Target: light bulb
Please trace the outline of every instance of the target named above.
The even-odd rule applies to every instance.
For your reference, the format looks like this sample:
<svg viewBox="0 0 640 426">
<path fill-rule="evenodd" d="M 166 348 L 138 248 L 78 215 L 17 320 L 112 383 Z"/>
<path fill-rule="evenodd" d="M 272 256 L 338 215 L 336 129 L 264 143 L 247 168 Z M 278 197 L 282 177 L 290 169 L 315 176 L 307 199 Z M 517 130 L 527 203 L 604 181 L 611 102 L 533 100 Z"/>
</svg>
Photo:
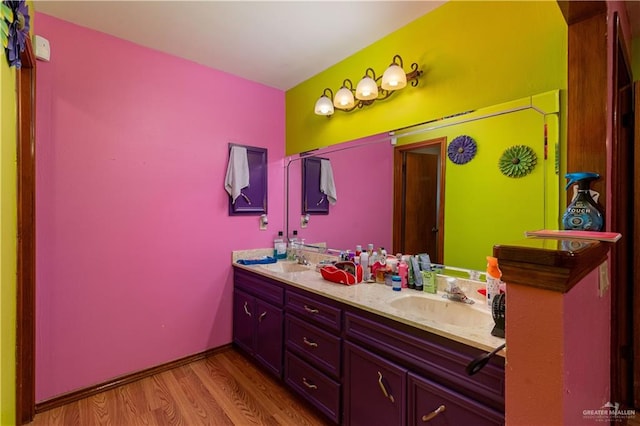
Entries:
<svg viewBox="0 0 640 426">
<path fill-rule="evenodd" d="M 356 90 L 356 98 L 362 100 L 369 100 L 377 98 L 378 94 L 378 90 L 377 83 L 371 77 L 365 76 L 358 84 Z"/>
<path fill-rule="evenodd" d="M 330 98 L 323 94 L 317 101 L 314 109 L 316 114 L 325 116 L 334 114 L 334 108 Z"/>
<path fill-rule="evenodd" d="M 352 92 L 347 88 L 343 86 L 336 94 L 334 100 L 334 106 L 339 109 L 347 109 L 352 108 L 355 104 L 355 100 Z"/>
<path fill-rule="evenodd" d="M 381 86 L 383 89 L 391 91 L 401 89 L 405 87 L 407 83 L 406 79 L 406 75 L 403 69 L 399 66 L 393 63 L 383 74 Z"/>
</svg>

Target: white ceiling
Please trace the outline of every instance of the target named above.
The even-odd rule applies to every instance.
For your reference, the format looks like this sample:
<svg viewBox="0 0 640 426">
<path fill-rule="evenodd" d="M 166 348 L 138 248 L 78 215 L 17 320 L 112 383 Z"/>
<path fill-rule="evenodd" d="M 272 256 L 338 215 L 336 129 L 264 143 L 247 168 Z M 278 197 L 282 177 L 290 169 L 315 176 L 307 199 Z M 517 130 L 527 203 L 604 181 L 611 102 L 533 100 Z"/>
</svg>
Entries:
<svg viewBox="0 0 640 426">
<path fill-rule="evenodd" d="M 152 1 L 148 0 L 113 0 L 109 1 L 87 0 L 33 0 L 36 11 L 93 29 L 279 89 L 286 90 L 324 70 L 441 5 L 446 1 L 424 0 L 402 1 L 359 0 L 340 1 L 326 0 L 253 1 L 177 0 Z M 625 1 L 629 13 L 633 35 L 640 35 L 640 0 Z M 55 56 L 55 46 L 50 47 Z"/>
<path fill-rule="evenodd" d="M 86 27 L 93 29 L 279 89 L 286 90 L 324 70 L 441 5 L 444 1 L 200 1 L 99 1 L 77 0 L 70 1 L 34 0 L 34 6 L 37 11 Z M 55 45 L 51 45 L 51 56 L 55 56 Z M 34 27 L 38 33 L 37 19 Z"/>
</svg>

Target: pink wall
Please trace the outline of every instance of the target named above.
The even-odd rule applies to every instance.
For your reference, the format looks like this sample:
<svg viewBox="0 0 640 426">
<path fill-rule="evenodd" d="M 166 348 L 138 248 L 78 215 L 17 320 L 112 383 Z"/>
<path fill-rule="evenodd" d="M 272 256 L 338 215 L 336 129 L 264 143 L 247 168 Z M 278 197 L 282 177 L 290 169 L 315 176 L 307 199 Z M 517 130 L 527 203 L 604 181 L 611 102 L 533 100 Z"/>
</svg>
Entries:
<svg viewBox="0 0 640 426">
<path fill-rule="evenodd" d="M 585 421 L 583 414 L 583 410 L 597 410 L 610 400 L 610 342 L 611 292 L 607 290 L 601 298 L 599 291 L 599 268 L 596 267 L 571 290 L 565 295 L 563 302 L 565 339 L 564 344 L 564 392 L 565 396 L 564 413 L 564 425 L 575 425 Z"/>
<path fill-rule="evenodd" d="M 583 417 L 583 410 L 598 410 L 609 400 L 610 390 L 609 376 L 610 364 L 610 290 L 600 297 L 598 289 L 600 270 L 596 267 L 566 294 L 522 285 L 507 284 L 508 304 L 506 323 L 507 358 L 506 371 L 506 423 L 514 425 L 567 425 L 590 424 L 595 420 Z"/>
<path fill-rule="evenodd" d="M 231 342 L 232 281 L 231 250 L 271 246 L 275 230 L 283 227 L 284 92 L 273 89 L 38 13 L 38 34 L 51 41 L 51 63 L 37 63 L 37 290 L 36 398 L 37 402 Z M 232 142 L 269 148 L 269 231 L 259 231 L 257 217 L 228 217 L 227 195 L 223 188 L 228 146 Z"/>
<path fill-rule="evenodd" d="M 289 167 L 289 231 L 298 230 L 300 238 L 304 238 L 306 243 L 317 243 L 326 242 L 329 248 L 354 250 L 357 243 L 366 248 L 367 243 L 373 243 L 376 249 L 381 246 L 391 250 L 392 243 L 393 201 L 393 148 L 387 135 L 376 135 L 314 152 L 313 154 L 331 161 L 338 199 L 335 205 L 330 206 L 329 215 L 312 215 L 307 228 L 302 229 L 300 225 L 301 209 L 301 160 L 294 160 Z M 340 151 L 329 153 L 324 152 L 336 149 Z"/>
</svg>

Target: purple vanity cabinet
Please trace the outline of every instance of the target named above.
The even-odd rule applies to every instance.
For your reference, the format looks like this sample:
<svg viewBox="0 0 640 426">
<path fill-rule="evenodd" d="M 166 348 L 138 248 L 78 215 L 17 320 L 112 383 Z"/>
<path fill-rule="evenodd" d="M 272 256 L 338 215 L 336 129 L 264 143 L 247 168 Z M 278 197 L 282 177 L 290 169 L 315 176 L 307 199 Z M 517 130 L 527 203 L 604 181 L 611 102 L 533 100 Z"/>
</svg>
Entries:
<svg viewBox="0 0 640 426">
<path fill-rule="evenodd" d="M 346 425 L 354 426 L 383 425 L 406 425 L 406 385 L 407 369 L 397 365 L 356 345 L 346 342 L 344 356 L 344 379 L 345 383 L 344 410 L 344 421 Z"/>
<path fill-rule="evenodd" d="M 498 426 L 504 424 L 504 416 L 472 399 L 451 390 L 432 381 L 412 373 L 408 374 L 408 424 L 417 426 L 426 423 L 443 426 L 456 425 L 491 426 Z"/>
<path fill-rule="evenodd" d="M 483 369 L 473 376 L 466 374 L 466 365 L 485 351 L 467 345 L 318 294 L 239 268 L 234 268 L 234 344 L 283 380 L 289 388 L 312 405 L 334 423 L 353 426 L 366 425 L 412 426 L 426 423 L 446 426 L 496 426 L 504 424 L 505 374 L 505 358 L 493 357 Z"/>
<path fill-rule="evenodd" d="M 283 335 L 282 324 L 283 326 L 283 310 L 263 301 L 256 299 L 256 332 L 255 355 L 256 359 L 266 366 L 275 374 L 281 378 L 282 373 L 283 351 L 282 347 Z"/>
<path fill-rule="evenodd" d="M 233 341 L 236 346 L 251 356 L 273 374 L 281 378 L 283 369 L 283 310 L 284 288 L 277 282 L 243 270 L 234 269 Z"/>
<path fill-rule="evenodd" d="M 342 309 L 326 298 L 287 288 L 285 299 L 285 362 L 284 375 L 285 381 L 291 388 L 308 401 L 335 423 L 340 423 L 342 391 L 341 379 L 342 363 Z"/>
<path fill-rule="evenodd" d="M 239 290 L 235 288 L 234 293 L 233 324 L 233 341 L 237 346 L 246 352 L 252 354 L 255 347 L 255 323 L 253 318 L 255 314 L 255 297 Z"/>
</svg>

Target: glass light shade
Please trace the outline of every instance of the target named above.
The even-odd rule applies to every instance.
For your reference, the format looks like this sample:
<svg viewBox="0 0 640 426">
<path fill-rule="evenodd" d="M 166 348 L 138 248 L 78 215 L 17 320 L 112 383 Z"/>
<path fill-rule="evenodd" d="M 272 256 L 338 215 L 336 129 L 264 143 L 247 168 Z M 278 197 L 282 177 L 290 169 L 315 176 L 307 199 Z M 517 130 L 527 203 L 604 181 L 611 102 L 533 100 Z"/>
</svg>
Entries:
<svg viewBox="0 0 640 426">
<path fill-rule="evenodd" d="M 352 108 L 355 104 L 355 100 L 352 92 L 347 88 L 343 86 L 336 94 L 334 98 L 334 102 L 333 103 L 336 108 L 341 109 L 347 109 Z"/>
<path fill-rule="evenodd" d="M 383 74 L 381 86 L 383 89 L 391 91 L 401 89 L 405 87 L 407 83 L 406 79 L 406 75 L 403 69 L 399 66 L 393 63 Z"/>
<path fill-rule="evenodd" d="M 315 105 L 315 114 L 325 116 L 334 114 L 334 107 L 330 98 L 323 95 L 317 101 Z"/>
<path fill-rule="evenodd" d="M 371 77 L 365 76 L 358 84 L 356 90 L 356 98 L 362 100 L 367 100 L 376 99 L 378 95 L 378 89 L 377 84 Z"/>
</svg>

